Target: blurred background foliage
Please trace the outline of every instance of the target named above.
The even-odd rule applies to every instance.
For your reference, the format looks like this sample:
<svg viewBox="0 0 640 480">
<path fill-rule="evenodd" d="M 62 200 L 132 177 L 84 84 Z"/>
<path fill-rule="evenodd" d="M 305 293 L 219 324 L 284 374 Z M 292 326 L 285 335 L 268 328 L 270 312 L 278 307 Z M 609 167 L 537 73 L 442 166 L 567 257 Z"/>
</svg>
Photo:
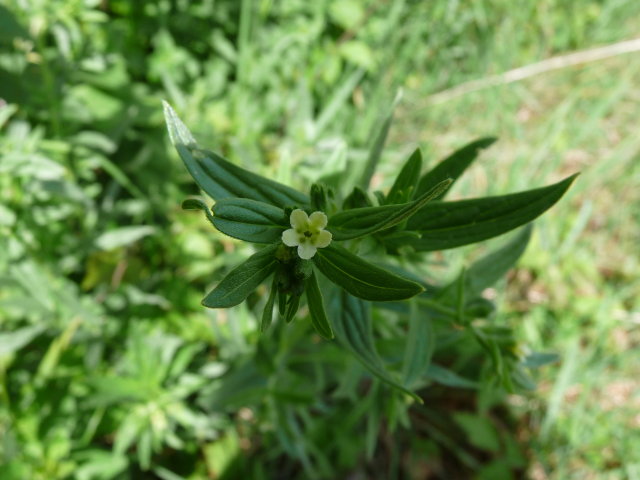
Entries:
<svg viewBox="0 0 640 480">
<path fill-rule="evenodd" d="M 630 39 L 638 34 L 640 3 L 633 0 L 448 1 L 240 0 L 1 0 L 0 5 L 0 475 L 3 479 L 220 478 L 441 478 L 625 478 L 640 479 L 640 374 L 637 351 L 640 340 L 640 290 L 638 244 L 640 237 L 640 139 L 638 135 L 640 54 L 633 52 L 455 96 L 434 96 L 452 87 L 555 56 Z M 213 230 L 202 217 L 179 210 L 180 201 L 198 190 L 168 143 L 159 100 L 170 101 L 201 142 L 245 167 L 306 190 L 311 182 L 365 156 L 371 129 L 380 122 L 399 87 L 404 90 L 375 187 L 388 188 L 399 165 L 419 145 L 431 164 L 473 138 L 492 134 L 501 138 L 456 186 L 457 197 L 504 193 L 543 185 L 575 171 L 584 172 L 565 199 L 536 223 L 534 240 L 519 265 L 492 294 L 502 305 L 492 321 L 515 329 L 513 341 L 524 349 L 556 351 L 561 360 L 537 373 L 540 388 L 529 395 L 509 396 L 484 391 L 460 376 L 424 390 L 425 406 L 411 408 L 409 418 L 396 417 L 398 399 L 376 383 L 363 392 L 353 385 L 363 370 L 336 347 L 314 341 L 304 323 L 260 337 L 252 308 L 264 301 L 259 294 L 232 311 L 209 311 L 198 305 L 203 293 L 248 251 Z M 434 275 L 449 279 L 485 249 L 483 245 L 442 253 Z M 330 401 L 324 394 L 339 385 Z"/>
</svg>

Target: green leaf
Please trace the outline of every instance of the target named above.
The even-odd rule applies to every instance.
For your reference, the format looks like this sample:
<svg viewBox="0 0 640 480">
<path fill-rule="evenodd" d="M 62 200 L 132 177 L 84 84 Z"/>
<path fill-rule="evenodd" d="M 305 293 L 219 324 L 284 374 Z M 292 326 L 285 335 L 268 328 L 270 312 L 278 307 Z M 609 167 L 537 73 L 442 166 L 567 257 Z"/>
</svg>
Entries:
<svg viewBox="0 0 640 480">
<path fill-rule="evenodd" d="M 282 232 L 288 227 L 289 222 L 284 210 L 269 204 L 244 198 L 228 198 L 217 201 L 213 208 L 214 215 L 212 221 L 216 228 L 225 234 L 238 239 L 256 243 L 275 243 L 281 240 Z"/>
<path fill-rule="evenodd" d="M 319 249 L 313 259 L 316 266 L 328 279 L 340 286 L 353 295 L 366 300 L 379 301 L 390 301 L 410 298 L 425 290 L 417 283 L 397 275 L 374 265 L 364 260 L 345 249 L 335 245 L 330 245 L 325 248 Z"/>
<path fill-rule="evenodd" d="M 273 311 L 275 300 L 277 293 L 277 273 L 274 277 L 269 295 L 262 314 L 260 326 L 260 331 L 264 332 L 268 329 L 272 322 L 273 315 Z"/>
<path fill-rule="evenodd" d="M 509 195 L 457 201 L 453 202 L 433 202 L 426 205 L 407 222 L 407 230 L 416 230 L 421 234 L 420 239 L 412 239 L 401 234 L 397 235 L 393 234 L 385 237 L 384 242 L 391 248 L 396 248 L 404 244 L 412 245 L 417 251 L 432 251 L 453 248 L 477 242 L 497 236 L 533 220 L 555 204 L 563 195 L 577 176 L 575 174 L 558 183 L 549 186 Z"/>
<path fill-rule="evenodd" d="M 308 196 L 289 187 L 238 167 L 215 153 L 199 148 L 194 138 L 190 132 L 167 102 L 163 102 L 165 119 L 171 141 L 194 179 L 203 190 L 215 200 L 231 197 L 246 198 L 271 204 L 278 207 L 291 206 L 305 206 L 309 204 Z"/>
<path fill-rule="evenodd" d="M 476 262 L 466 270 L 465 279 L 465 291 L 468 297 L 472 297 L 481 293 L 484 289 L 493 285 L 507 273 L 514 265 L 524 252 L 530 239 L 532 230 L 532 223 L 522 228 L 523 229 L 508 242 L 500 248 L 490 253 Z"/>
<path fill-rule="evenodd" d="M 501 445 L 499 436 L 492 422 L 488 418 L 483 417 L 476 413 L 458 412 L 453 415 L 455 421 L 464 431 L 469 442 L 473 445 L 482 450 L 496 453 L 500 451 Z"/>
<path fill-rule="evenodd" d="M 33 326 L 24 327 L 9 333 L 0 333 L 0 357 L 14 352 L 22 348 L 28 344 L 45 330 L 45 326 L 41 325 L 35 325 Z"/>
<path fill-rule="evenodd" d="M 403 370 L 403 384 L 409 387 L 424 375 L 431 361 L 435 346 L 435 338 L 432 323 L 432 319 L 419 311 L 415 300 L 410 301 L 409 330 L 407 336 L 407 345 L 404 353 Z"/>
<path fill-rule="evenodd" d="M 470 388 L 474 389 L 478 387 L 478 383 L 467 379 L 448 369 L 435 364 L 430 364 L 427 370 L 427 377 L 433 381 L 440 384 L 457 388 Z"/>
<path fill-rule="evenodd" d="M 103 250 L 110 250 L 125 246 L 132 244 L 145 237 L 156 233 L 156 228 L 152 226 L 126 226 L 110 230 L 102 234 L 94 241 L 97 247 Z"/>
<path fill-rule="evenodd" d="M 470 268 L 466 269 L 450 283 L 439 291 L 435 297 L 439 305 L 452 311 L 452 315 L 447 315 L 450 319 L 462 323 L 477 318 L 488 316 L 495 310 L 495 306 L 490 301 L 480 297 L 481 292 L 486 288 L 491 286 L 506 274 L 508 270 L 512 267 L 524 251 L 531 235 L 532 227 L 530 223 L 502 247 L 490 253 L 473 264 Z"/>
<path fill-rule="evenodd" d="M 199 393 L 197 403 L 208 411 L 232 411 L 255 402 L 263 401 L 267 393 L 268 383 L 264 369 L 254 361 L 245 361 L 229 370 L 222 376 L 203 388 Z"/>
<path fill-rule="evenodd" d="M 416 149 L 406 162 L 391 188 L 386 198 L 386 204 L 399 204 L 409 202 L 413 197 L 420 177 L 420 173 L 422 166 L 422 156 L 420 150 Z"/>
<path fill-rule="evenodd" d="M 373 336 L 369 309 L 366 303 L 343 291 L 332 297 L 330 305 L 333 329 L 337 340 L 355 356 L 369 371 L 381 380 L 413 397 L 416 401 L 423 403 L 420 398 L 401 384 L 395 376 L 386 369 L 376 350 Z"/>
<path fill-rule="evenodd" d="M 560 360 L 560 356 L 554 353 L 534 352 L 524 358 L 522 362 L 522 366 L 529 368 L 539 368 L 543 366 L 548 364 L 557 362 Z"/>
<path fill-rule="evenodd" d="M 301 295 L 295 294 L 290 294 L 286 307 L 284 318 L 286 323 L 290 323 L 295 317 L 298 311 Z"/>
<path fill-rule="evenodd" d="M 259 251 L 250 257 L 243 263 L 231 271 L 202 301 L 203 305 L 210 308 L 225 308 L 237 305 L 243 301 L 262 281 L 275 271 L 277 264 L 275 253 L 278 245 L 271 245 Z"/>
<path fill-rule="evenodd" d="M 445 179 L 449 178 L 453 179 L 452 184 L 444 191 L 439 195 L 438 199 L 444 197 L 453 184 L 477 157 L 481 150 L 487 148 L 495 142 L 498 138 L 489 137 L 476 140 L 466 145 L 449 156 L 442 161 L 434 168 L 423 175 L 419 182 L 415 194 L 420 195 L 428 191 Z"/>
<path fill-rule="evenodd" d="M 181 205 L 183 210 L 200 210 L 204 212 L 207 218 L 211 224 L 215 226 L 214 219 L 210 209 L 204 202 L 198 199 L 190 198 L 183 201 Z"/>
<path fill-rule="evenodd" d="M 362 176 L 358 185 L 361 188 L 366 191 L 380 159 L 388 134 L 392 121 L 395 108 L 401 97 L 399 93 L 395 98 L 383 122 L 374 139 Z"/>
<path fill-rule="evenodd" d="M 348 240 L 363 237 L 394 226 L 408 219 L 415 214 L 425 205 L 440 193 L 444 189 L 446 189 L 451 180 L 445 180 L 431 190 L 412 202 L 398 205 L 386 205 L 375 207 L 356 208 L 338 213 L 330 218 L 328 228 L 331 232 L 334 240 L 339 241 Z"/>
<path fill-rule="evenodd" d="M 366 192 L 360 188 L 356 186 L 348 196 L 344 200 L 342 206 L 343 210 L 345 210 L 363 207 L 368 207 L 372 206 L 372 203 L 368 197 Z"/>
<path fill-rule="evenodd" d="M 324 300 L 315 273 L 312 273 L 308 280 L 306 282 L 306 295 L 312 324 L 316 331 L 323 337 L 327 339 L 332 339 L 334 336 L 331 326 L 327 317 L 324 305 Z"/>
</svg>

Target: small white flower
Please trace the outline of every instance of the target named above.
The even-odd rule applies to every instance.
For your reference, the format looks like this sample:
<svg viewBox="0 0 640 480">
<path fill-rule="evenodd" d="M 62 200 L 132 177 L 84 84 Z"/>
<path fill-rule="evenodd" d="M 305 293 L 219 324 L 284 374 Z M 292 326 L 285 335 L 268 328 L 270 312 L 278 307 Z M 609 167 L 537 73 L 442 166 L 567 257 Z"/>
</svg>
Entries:
<svg viewBox="0 0 640 480">
<path fill-rule="evenodd" d="M 317 211 L 308 216 L 307 213 L 300 209 L 294 209 L 290 216 L 290 221 L 292 228 L 283 232 L 282 237 L 283 244 L 292 247 L 298 246 L 297 251 L 300 258 L 307 260 L 312 258 L 315 254 L 318 248 L 323 248 L 329 245 L 332 239 L 332 234 L 328 231 L 324 230 L 328 222 L 327 217 L 323 212 Z"/>
</svg>

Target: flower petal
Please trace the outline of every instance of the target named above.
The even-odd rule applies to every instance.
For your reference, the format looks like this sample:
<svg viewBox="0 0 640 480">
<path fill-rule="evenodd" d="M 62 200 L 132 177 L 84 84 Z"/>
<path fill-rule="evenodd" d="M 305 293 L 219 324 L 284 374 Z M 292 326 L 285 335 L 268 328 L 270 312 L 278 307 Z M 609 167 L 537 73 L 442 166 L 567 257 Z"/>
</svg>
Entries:
<svg viewBox="0 0 640 480">
<path fill-rule="evenodd" d="M 329 231 L 323 230 L 318 233 L 316 237 L 315 246 L 318 248 L 323 248 L 329 245 L 332 239 L 332 235 Z"/>
<path fill-rule="evenodd" d="M 282 240 L 284 244 L 291 247 L 298 246 L 299 244 L 299 236 L 295 229 L 288 229 L 283 232 L 282 236 Z"/>
<path fill-rule="evenodd" d="M 317 252 L 317 248 L 309 243 L 299 244 L 297 251 L 300 258 L 307 260 L 311 259 L 315 254 Z"/>
<path fill-rule="evenodd" d="M 308 217 L 307 213 L 300 209 L 296 209 L 291 212 L 290 219 L 291 226 L 295 229 L 303 229 L 303 230 L 307 228 L 308 224 L 309 217 Z"/>
<path fill-rule="evenodd" d="M 308 221 L 310 226 L 315 229 L 320 230 L 326 227 L 328 220 L 326 214 L 320 211 L 316 211 L 311 214 Z"/>
</svg>

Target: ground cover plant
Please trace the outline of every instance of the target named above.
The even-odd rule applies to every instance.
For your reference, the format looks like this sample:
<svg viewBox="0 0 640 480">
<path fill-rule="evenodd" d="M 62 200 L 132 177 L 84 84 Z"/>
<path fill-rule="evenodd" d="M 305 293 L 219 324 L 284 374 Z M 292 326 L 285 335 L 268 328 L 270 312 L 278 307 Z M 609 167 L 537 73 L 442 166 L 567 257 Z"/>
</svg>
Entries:
<svg viewBox="0 0 640 480">
<path fill-rule="evenodd" d="M 517 8 L 510 2 L 411 2 L 128 1 L 6 0 L 0 4 L 0 470 L 1 478 L 272 478 L 274 470 L 290 478 L 358 476 L 436 478 L 451 475 L 486 478 L 637 478 L 637 392 L 638 232 L 637 96 L 632 88 L 640 67 L 637 54 L 629 53 L 459 94 L 449 88 L 547 58 L 631 39 L 637 26 L 638 2 L 614 0 L 574 3 L 546 0 Z M 259 331 L 272 282 L 261 283 L 236 308 L 206 309 L 200 301 L 255 251 L 254 239 L 236 240 L 215 230 L 204 215 L 180 210 L 181 201 L 201 194 L 170 143 L 159 99 L 167 99 L 201 144 L 240 167 L 295 189 L 306 201 L 274 207 L 291 209 L 276 229 L 280 236 L 291 227 L 291 211 L 326 212 L 333 243 L 316 249 L 311 265 L 331 246 L 357 247 L 363 258 L 426 289 L 408 301 L 358 302 L 370 316 L 373 341 L 350 351 L 340 336 L 349 333 L 332 327 L 335 340 L 321 340 L 310 321 L 309 282 L 292 323 L 279 321 L 276 295 L 271 326 Z M 443 203 L 507 195 L 557 183 L 577 171 L 583 172 L 561 201 L 536 221 L 529 246 L 514 269 L 485 292 L 478 305 L 440 307 L 436 295 L 456 297 L 487 264 L 497 267 L 490 252 L 508 251 L 514 260 L 530 232 L 433 253 L 410 253 L 401 234 L 418 215 L 361 239 L 334 240 L 330 222 L 348 197 L 350 210 L 410 203 L 393 183 L 419 146 L 423 174 L 475 139 L 484 150 L 463 176 L 446 174 L 437 180 L 457 179 Z M 376 135 L 384 130 L 397 87 L 404 91 L 368 185 L 362 184 Z M 540 387 L 529 394 L 504 395 L 525 357 L 525 367 Z M 311 205 L 314 182 L 334 189 L 335 212 Z M 435 307 L 435 331 L 419 336 L 416 313 Z M 334 307 L 321 270 L 314 266 L 328 317 Z M 415 341 L 437 336 L 431 355 Z M 414 377 L 411 367 L 428 363 L 427 375 Z M 556 360 L 544 369 L 529 369 L 535 362 Z M 558 356 L 531 356 L 534 351 L 557 352 Z M 349 195 L 358 184 L 366 194 Z M 411 240 L 425 245 L 423 232 Z"/>
</svg>

